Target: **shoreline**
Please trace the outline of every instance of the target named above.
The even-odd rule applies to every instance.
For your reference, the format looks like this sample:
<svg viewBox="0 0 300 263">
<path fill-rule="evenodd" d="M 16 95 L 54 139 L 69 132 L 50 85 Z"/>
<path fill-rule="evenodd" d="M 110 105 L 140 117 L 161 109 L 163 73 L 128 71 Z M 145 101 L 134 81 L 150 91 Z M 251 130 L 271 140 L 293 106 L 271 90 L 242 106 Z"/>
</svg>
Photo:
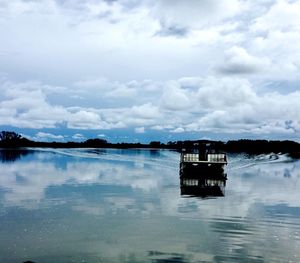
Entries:
<svg viewBox="0 0 300 263">
<path fill-rule="evenodd" d="M 232 153 L 243 153 L 253 155 L 260 154 L 277 153 L 288 154 L 293 158 L 300 159 L 300 143 L 294 141 L 286 140 L 281 141 L 279 140 L 252 140 L 246 139 L 234 140 L 230 140 L 226 142 L 210 140 L 194 140 L 174 141 L 170 141 L 167 143 L 163 143 L 159 141 L 152 141 L 147 144 L 143 143 L 127 143 L 123 142 L 119 143 L 111 143 L 104 139 L 95 138 L 80 142 L 75 142 L 71 141 L 67 142 L 58 142 L 54 141 L 50 142 L 40 142 L 29 140 L 14 132 L 2 131 L 0 135 L 0 149 L 41 148 L 63 148 L 67 149 L 78 148 L 93 148 L 106 149 L 110 148 L 115 149 L 147 149 L 158 150 L 162 149 L 173 150 L 180 152 L 184 149 L 192 149 L 204 147 L 209 144 L 211 148 L 221 152 Z"/>
</svg>

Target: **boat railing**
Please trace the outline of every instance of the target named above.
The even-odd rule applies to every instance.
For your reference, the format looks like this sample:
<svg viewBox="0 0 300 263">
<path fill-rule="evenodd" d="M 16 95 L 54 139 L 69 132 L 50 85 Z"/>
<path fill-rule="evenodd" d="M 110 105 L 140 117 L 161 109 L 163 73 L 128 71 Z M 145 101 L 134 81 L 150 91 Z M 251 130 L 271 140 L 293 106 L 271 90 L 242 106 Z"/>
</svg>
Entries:
<svg viewBox="0 0 300 263">
<path fill-rule="evenodd" d="M 199 161 L 199 154 L 187 153 L 182 153 L 181 157 L 181 161 L 186 162 L 195 162 Z"/>
<path fill-rule="evenodd" d="M 222 153 L 213 154 L 209 153 L 203 158 L 205 159 L 200 158 L 200 155 L 196 153 L 182 153 L 181 156 L 181 162 L 204 162 L 218 162 L 227 163 L 227 161 L 226 154 Z"/>
<path fill-rule="evenodd" d="M 226 162 L 226 155 L 222 153 L 217 153 L 219 154 L 208 154 L 207 157 L 207 161 L 212 162 Z"/>
</svg>

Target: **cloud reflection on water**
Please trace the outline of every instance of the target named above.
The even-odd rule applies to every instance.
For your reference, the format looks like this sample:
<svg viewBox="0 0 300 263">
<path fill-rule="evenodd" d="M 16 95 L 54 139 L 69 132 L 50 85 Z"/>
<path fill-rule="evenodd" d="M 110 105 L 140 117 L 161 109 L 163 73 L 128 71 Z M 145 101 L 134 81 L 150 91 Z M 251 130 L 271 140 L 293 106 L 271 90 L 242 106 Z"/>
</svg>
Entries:
<svg viewBox="0 0 300 263">
<path fill-rule="evenodd" d="M 110 150 L 100 153 L 83 150 L 74 150 L 75 154 L 70 150 L 60 152 L 38 151 L 33 153 L 29 159 L 26 155 L 14 162 L 1 163 L 0 190 L 0 207 L 3 222 L 16 222 L 14 210 L 22 219 L 21 223 L 17 223 L 7 234 L 5 229 L 0 230 L 4 237 L 24 235 L 20 240 L 26 244 L 32 245 L 36 242 L 25 238 L 47 236 L 36 248 L 29 247 L 32 254 L 41 246 L 40 251 L 46 250 L 46 255 L 50 255 L 56 248 L 57 244 L 63 244 L 64 254 L 72 253 L 74 260 L 79 246 L 81 252 L 88 251 L 87 257 L 95 257 L 94 263 L 101 258 L 106 262 L 128 262 L 129 258 L 142 262 L 197 262 L 201 261 L 214 262 L 247 259 L 251 262 L 272 262 L 289 258 L 293 263 L 293 257 L 298 255 L 300 224 L 300 194 L 298 190 L 300 186 L 300 162 L 292 161 L 283 156 L 275 163 L 238 156 L 229 156 L 228 177 L 225 197 L 209 199 L 189 198 L 181 198 L 178 168 L 179 157 L 177 153 L 164 151 L 157 155 L 150 155 L 148 151 L 121 151 Z M 66 257 L 62 257 L 55 262 L 62 262 Z M 72 239 L 72 248 L 68 244 Z M 3 255 L 5 249 L 0 247 Z M 42 262 L 48 262 L 44 257 Z M 27 230 L 25 234 L 23 224 Z"/>
<path fill-rule="evenodd" d="M 164 171 L 164 177 L 160 177 L 161 167 L 151 166 L 140 158 L 136 160 L 134 159 L 125 161 L 119 158 L 115 160 L 102 160 L 84 159 L 68 157 L 60 163 L 59 156 L 55 156 L 54 159 L 47 159 L 48 152 L 43 153 L 38 153 L 38 159 L 24 162 L 5 163 L 1 164 L 1 168 L 2 174 L 0 178 L 0 186 L 4 191 L 4 197 L 2 201 L 6 206 L 22 206 L 22 202 L 32 201 L 38 202 L 45 198 L 45 193 L 47 189 L 55 187 L 70 185 L 74 186 L 81 185 L 103 185 L 108 187 L 113 186 L 126 187 L 145 192 L 156 191 L 160 188 L 170 184 L 177 185 L 177 180 L 176 173 L 177 167 L 171 167 Z M 44 159 L 41 155 L 47 155 Z M 141 165 L 145 166 L 144 170 Z"/>
<path fill-rule="evenodd" d="M 4 193 L 1 203 L 5 206 L 26 206 L 25 203 L 32 202 L 37 205 L 52 197 L 44 195 L 50 189 L 68 186 L 73 187 L 73 191 L 76 191 L 76 186 L 88 185 L 91 187 L 97 185 L 105 186 L 108 190 L 112 187 L 119 187 L 117 195 L 108 198 L 119 198 L 114 204 L 120 203 L 120 199 L 128 199 L 127 189 L 131 189 L 130 198 L 137 198 L 134 193 L 143 192 L 143 196 L 152 196 L 155 201 L 159 200 L 159 205 L 163 207 L 163 211 L 172 215 L 179 215 L 184 206 L 189 207 L 193 204 L 195 217 L 200 210 L 206 210 L 206 207 L 195 199 L 187 200 L 178 197 L 179 187 L 178 168 L 172 163 L 177 157 L 176 153 L 148 157 L 144 152 L 124 155 L 114 154 L 105 156 L 100 159 L 86 158 L 80 158 L 84 153 L 83 149 L 80 157 L 71 156 L 70 150 L 64 153 L 70 155 L 60 161 L 60 153 L 37 152 L 37 159 L 33 158 L 28 161 L 17 161 L 13 163 L 1 163 L 0 187 Z M 275 204 L 283 203 L 289 206 L 300 206 L 300 195 L 298 191 L 300 184 L 299 162 L 285 162 L 256 164 L 249 166 L 245 169 L 235 169 L 237 166 L 236 161 L 241 156 L 231 157 L 232 165 L 228 167 L 228 180 L 226 188 L 226 199 L 222 201 L 223 206 L 229 206 L 226 211 L 234 212 L 229 207 L 239 206 L 239 216 L 245 216 L 253 203 Z M 135 203 L 146 202 L 139 196 Z M 212 214 L 217 213 L 218 206 L 214 206 Z M 210 214 L 211 206 L 205 213 Z M 94 152 L 91 157 L 99 157 Z M 210 202 L 219 203 L 218 199 Z M 103 199 L 109 200 L 104 194 Z M 112 208 L 111 202 L 106 203 Z"/>
</svg>

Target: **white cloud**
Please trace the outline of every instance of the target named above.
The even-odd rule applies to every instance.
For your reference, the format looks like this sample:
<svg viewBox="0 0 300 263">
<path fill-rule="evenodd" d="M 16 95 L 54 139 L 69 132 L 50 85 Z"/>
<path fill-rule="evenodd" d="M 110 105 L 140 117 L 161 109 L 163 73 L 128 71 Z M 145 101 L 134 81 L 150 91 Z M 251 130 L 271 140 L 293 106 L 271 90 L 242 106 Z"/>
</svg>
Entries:
<svg viewBox="0 0 300 263">
<path fill-rule="evenodd" d="M 222 73 L 229 74 L 251 74 L 256 73 L 265 72 L 270 68 L 271 64 L 268 59 L 269 58 L 260 58 L 250 55 L 244 48 L 236 46 L 235 46 L 230 48 L 230 49 L 225 51 L 225 59 L 224 63 L 219 69 Z"/>
<path fill-rule="evenodd" d="M 97 90 L 98 88 L 99 92 L 101 89 L 106 89 L 110 87 L 106 87 L 111 85 L 109 84 L 105 78 L 97 78 L 95 79 L 89 79 L 85 80 L 77 81 L 74 83 L 74 87 L 84 90 L 84 89 L 91 90 Z"/>
<path fill-rule="evenodd" d="M 128 98 L 137 95 L 136 90 L 125 85 L 126 80 L 151 78 L 156 80 L 167 79 L 175 79 L 189 75 L 205 75 L 209 69 L 218 67 L 220 63 L 220 56 L 233 45 L 237 45 L 248 53 L 229 54 L 235 70 L 249 71 L 249 66 L 240 63 L 239 56 L 251 60 L 250 66 L 256 63 L 258 58 L 279 66 L 285 64 L 285 71 L 296 74 L 299 64 L 299 57 L 292 49 L 297 49 L 299 21 L 298 10 L 300 4 L 296 1 L 254 1 L 222 0 L 189 1 L 165 0 L 157 2 L 149 1 L 142 1 L 138 4 L 126 4 L 122 1 L 115 1 L 112 5 L 105 1 L 84 1 L 80 3 L 69 1 L 56 5 L 54 1 L 29 1 L 13 0 L 6 4 L 3 10 L 4 15 L 0 24 L 2 39 L 0 50 L 4 54 L 1 60 L 0 68 L 14 76 L 21 75 L 33 79 L 38 76 L 44 80 L 55 79 L 65 83 L 67 78 L 74 82 L 79 79 L 86 79 L 76 83 L 79 87 L 98 85 L 99 92 L 103 89 L 112 90 L 105 95 L 112 97 Z M 191 32 L 182 39 L 164 39 L 154 34 L 161 29 L 158 20 L 169 28 L 184 28 Z M 111 79 L 109 86 L 118 86 L 116 83 L 121 80 L 121 86 L 112 88 L 106 87 L 106 79 Z M 276 44 L 279 50 L 264 48 L 260 51 L 259 46 L 271 47 Z M 283 34 L 282 38 L 276 40 L 271 34 Z M 26 71 L 28 60 L 31 70 Z M 280 50 L 282 59 L 277 59 Z M 276 76 L 279 70 L 271 74 Z M 34 23 L 36 30 L 31 30 Z"/>
<path fill-rule="evenodd" d="M 73 139 L 82 141 L 86 139 L 87 138 L 83 135 L 79 133 L 77 133 L 72 136 Z"/>
<path fill-rule="evenodd" d="M 174 81 L 166 84 L 166 86 L 163 91 L 163 93 L 161 99 L 161 103 L 162 107 L 163 107 L 170 110 L 184 110 L 188 108 L 192 107 L 192 101 L 188 93 L 188 91 L 186 91 L 180 87 L 179 83 L 178 83 Z"/>
<path fill-rule="evenodd" d="M 105 95 L 105 96 L 113 98 L 131 98 L 135 96 L 136 96 L 137 93 L 135 89 L 134 88 L 130 88 L 125 85 L 120 85 L 120 86 L 114 89 L 115 90 L 108 91 Z"/>
<path fill-rule="evenodd" d="M 80 110 L 70 115 L 70 117 L 68 121 L 68 126 L 69 128 L 78 129 L 104 129 L 107 127 L 106 126 L 102 121 L 99 115 L 93 112 L 88 111 L 84 110 Z"/>
<path fill-rule="evenodd" d="M 199 106 L 202 110 L 207 111 L 214 109 L 223 109 L 228 107 L 230 108 L 234 107 L 238 105 L 243 105 L 249 103 L 253 103 L 256 99 L 257 96 L 251 86 L 251 83 L 245 79 L 235 78 L 219 78 L 209 77 L 206 79 L 204 79 L 199 88 L 196 96 L 199 102 Z"/>
<path fill-rule="evenodd" d="M 135 128 L 135 133 L 145 133 L 145 128 L 143 127 L 139 127 Z"/>
<path fill-rule="evenodd" d="M 35 135 L 35 138 L 38 140 L 44 141 L 45 139 L 46 141 L 51 140 L 60 140 L 58 141 L 64 140 L 64 136 L 62 135 L 56 135 L 51 133 L 39 132 Z"/>
<path fill-rule="evenodd" d="M 68 115 L 68 111 L 61 106 L 50 105 L 46 100 L 46 92 L 43 92 L 43 87 L 36 84 L 32 85 L 32 83 L 19 83 L 19 84 L 8 82 L 3 82 L 0 88 L 3 92 L 3 96 L 0 102 L 0 109 L 6 110 L 9 109 L 11 114 L 5 114 L 0 121 L 1 125 L 10 125 L 18 127 L 37 128 L 51 128 L 55 127 L 57 123 L 61 123 Z"/>
<path fill-rule="evenodd" d="M 277 30 L 286 32 L 289 31 L 300 31 L 300 19 L 299 15 L 300 11 L 300 5 L 299 1 L 287 1 L 279 0 L 274 3 L 268 11 L 262 16 L 257 18 L 252 26 L 252 30 L 257 31 L 275 31 Z"/>
<path fill-rule="evenodd" d="M 147 119 L 155 119 L 159 117 L 160 115 L 159 109 L 158 106 L 153 106 L 152 103 L 148 103 L 140 106 L 133 106 L 131 110 L 133 115 L 140 118 Z"/>
<path fill-rule="evenodd" d="M 299 111 L 299 107 L 297 102 L 300 98 L 299 92 L 296 92 L 286 95 L 275 93 L 268 93 L 261 97 L 256 95 L 251 99 L 246 101 L 247 104 L 238 104 L 230 106 L 230 101 L 224 110 L 214 110 L 200 118 L 197 122 L 187 125 L 187 129 L 194 131 L 209 131 L 222 132 L 242 133 L 253 132 L 257 134 L 299 134 L 296 129 L 298 120 L 300 119 Z M 287 125 L 290 120 L 297 120 L 296 123 L 292 122 L 292 125 Z"/>
<path fill-rule="evenodd" d="M 300 65 L 299 1 L 280 0 L 250 1 L 227 0 L 183 1 L 176 0 L 148 1 L 76 1 L 29 1 L 13 0 L 5 3 L 0 10 L 0 32 L 1 36 L 0 51 L 0 125 L 24 128 L 57 128 L 106 130 L 128 128 L 132 130 L 139 128 L 166 131 L 195 131 L 238 132 L 253 131 L 257 133 L 300 133 L 296 125 L 299 121 L 298 104 L 299 95 Z M 288 128 L 285 122 L 293 122 L 293 128 Z M 285 86 L 293 81 L 291 90 Z"/>
<path fill-rule="evenodd" d="M 152 130 L 162 131 L 166 128 L 164 126 L 160 125 L 156 125 L 151 127 Z"/>
<path fill-rule="evenodd" d="M 212 24 L 222 21 L 224 19 L 234 16 L 240 12 L 242 6 L 240 1 L 236 0 L 206 0 L 202 1 L 192 0 L 188 1 L 172 0 L 163 0 L 157 2 L 152 12 L 152 14 L 160 19 L 164 23 L 169 26 L 174 25 L 188 27 L 197 28 L 201 27 L 205 25 Z"/>
<path fill-rule="evenodd" d="M 148 97 L 148 103 L 126 107 L 120 107 L 116 106 L 109 108 L 101 108 L 101 105 L 97 108 L 79 106 L 75 107 L 67 107 L 63 105 L 53 105 L 47 101 L 51 93 L 47 93 L 37 86 L 29 90 L 30 97 L 26 96 L 26 90 L 21 84 L 11 85 L 12 89 L 4 94 L 0 102 L 0 123 L 17 127 L 36 128 L 54 128 L 65 125 L 68 129 L 105 130 L 127 128 L 133 128 L 138 133 L 144 133 L 146 129 L 157 130 L 175 133 L 209 131 L 207 132 L 238 133 L 252 132 L 256 134 L 289 134 L 298 136 L 299 132 L 298 124 L 300 119 L 299 114 L 300 110 L 299 106 L 300 96 L 298 91 L 287 93 L 272 92 L 258 93 L 257 88 L 253 86 L 249 80 L 235 77 L 215 77 L 211 76 L 204 78 L 183 78 L 176 80 L 157 83 L 153 81 L 152 85 L 157 85 L 165 88 L 156 90 L 153 96 Z M 133 82 L 135 89 L 140 90 L 144 82 Z M 72 94 L 72 90 L 70 89 L 67 94 Z"/>
<path fill-rule="evenodd" d="M 186 131 L 181 127 L 179 127 L 175 129 L 170 131 L 172 133 L 182 133 Z"/>
</svg>

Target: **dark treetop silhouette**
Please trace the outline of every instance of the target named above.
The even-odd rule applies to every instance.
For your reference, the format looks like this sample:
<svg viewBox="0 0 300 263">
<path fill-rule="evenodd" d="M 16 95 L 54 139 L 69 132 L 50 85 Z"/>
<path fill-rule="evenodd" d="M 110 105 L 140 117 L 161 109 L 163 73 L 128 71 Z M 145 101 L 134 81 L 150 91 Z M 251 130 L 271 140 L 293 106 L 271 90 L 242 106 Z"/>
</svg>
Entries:
<svg viewBox="0 0 300 263">
<path fill-rule="evenodd" d="M 213 144 L 215 148 L 226 152 L 233 153 L 261 154 L 264 153 L 287 153 L 294 158 L 300 158 L 300 144 L 296 142 L 287 140 L 283 141 L 255 140 L 232 140 L 225 142 L 220 141 L 200 140 L 170 141 L 166 144 L 158 141 L 153 141 L 148 144 L 134 143 L 110 143 L 106 140 L 102 139 L 89 139 L 83 142 L 38 142 L 27 139 L 12 131 L 2 131 L 0 134 L 0 148 L 11 148 L 34 147 L 68 148 L 147 148 L 168 149 L 172 149 L 180 151 L 183 149 L 190 149 L 194 147 L 195 143 L 200 144 L 204 144 L 208 143 Z"/>
</svg>

